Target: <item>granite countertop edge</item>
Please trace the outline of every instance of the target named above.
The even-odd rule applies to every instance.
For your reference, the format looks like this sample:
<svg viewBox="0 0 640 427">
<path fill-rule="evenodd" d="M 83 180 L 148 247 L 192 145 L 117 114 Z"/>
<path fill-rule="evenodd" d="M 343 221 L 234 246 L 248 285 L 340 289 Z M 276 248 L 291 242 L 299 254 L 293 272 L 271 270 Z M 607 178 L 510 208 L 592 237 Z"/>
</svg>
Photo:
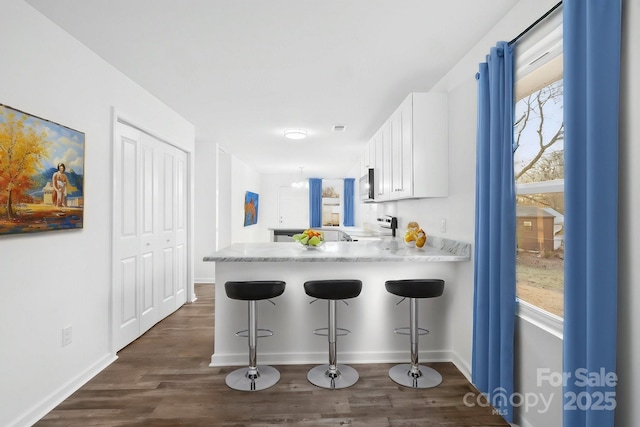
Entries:
<svg viewBox="0 0 640 427">
<path fill-rule="evenodd" d="M 433 236 L 428 236 L 424 251 L 420 249 L 404 247 L 401 239 L 397 249 L 378 249 L 375 244 L 361 242 L 328 242 L 323 245 L 330 249 L 326 250 L 322 247 L 312 250 L 307 250 L 301 247 L 296 243 L 239 243 L 223 249 L 210 256 L 204 257 L 202 261 L 209 262 L 462 262 L 470 260 L 471 247 L 469 243 Z M 283 249 L 279 256 L 273 255 L 273 250 L 277 247 Z M 268 254 L 263 253 L 268 250 Z"/>
</svg>

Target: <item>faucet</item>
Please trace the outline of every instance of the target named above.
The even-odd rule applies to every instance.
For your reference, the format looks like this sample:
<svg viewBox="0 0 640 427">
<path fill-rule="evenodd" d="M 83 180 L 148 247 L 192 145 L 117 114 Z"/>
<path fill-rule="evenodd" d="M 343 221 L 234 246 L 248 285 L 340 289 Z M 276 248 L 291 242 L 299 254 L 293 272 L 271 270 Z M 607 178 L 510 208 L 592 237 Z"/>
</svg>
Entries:
<svg viewBox="0 0 640 427">
<path fill-rule="evenodd" d="M 391 225 L 390 227 L 392 231 L 392 237 L 396 237 L 396 229 L 398 228 L 397 217 L 392 217 L 391 220 Z"/>
</svg>

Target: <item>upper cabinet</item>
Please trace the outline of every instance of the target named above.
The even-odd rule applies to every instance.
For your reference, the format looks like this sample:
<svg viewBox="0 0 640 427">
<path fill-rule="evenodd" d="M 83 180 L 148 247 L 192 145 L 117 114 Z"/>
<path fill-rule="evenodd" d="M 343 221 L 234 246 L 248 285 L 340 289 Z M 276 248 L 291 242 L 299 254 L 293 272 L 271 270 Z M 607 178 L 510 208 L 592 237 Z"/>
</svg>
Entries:
<svg viewBox="0 0 640 427">
<path fill-rule="evenodd" d="M 375 165 L 374 172 L 375 190 L 374 201 L 383 201 L 390 200 L 391 196 L 391 146 L 390 123 L 388 120 L 378 131 L 374 136 L 375 146 Z"/>
<path fill-rule="evenodd" d="M 381 165 L 383 175 L 389 179 L 389 191 L 387 200 L 432 197 L 446 197 L 448 193 L 448 117 L 447 93 L 411 93 L 401 104 L 382 128 L 388 128 L 389 136 L 389 162 Z M 375 173 L 379 173 L 377 166 Z"/>
<path fill-rule="evenodd" d="M 448 196 L 448 106 L 447 93 L 411 93 L 407 97 L 373 136 L 363 151 L 361 165 L 363 175 L 370 168 L 374 168 L 374 177 L 375 185 L 374 198 L 375 202 L 413 198 L 442 197 Z"/>
</svg>

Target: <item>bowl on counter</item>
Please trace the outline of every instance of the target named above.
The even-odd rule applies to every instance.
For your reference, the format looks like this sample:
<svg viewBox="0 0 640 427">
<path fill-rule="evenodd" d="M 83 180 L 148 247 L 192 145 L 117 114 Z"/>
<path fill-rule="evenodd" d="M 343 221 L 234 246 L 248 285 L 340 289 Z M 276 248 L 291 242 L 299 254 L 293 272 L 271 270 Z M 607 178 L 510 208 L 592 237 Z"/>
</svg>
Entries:
<svg viewBox="0 0 640 427">
<path fill-rule="evenodd" d="M 304 244 L 300 241 L 297 241 L 295 242 L 299 244 L 297 245 L 305 249 L 312 250 L 317 249 L 321 249 L 325 242 L 326 241 L 322 241 L 316 245 Z"/>
</svg>

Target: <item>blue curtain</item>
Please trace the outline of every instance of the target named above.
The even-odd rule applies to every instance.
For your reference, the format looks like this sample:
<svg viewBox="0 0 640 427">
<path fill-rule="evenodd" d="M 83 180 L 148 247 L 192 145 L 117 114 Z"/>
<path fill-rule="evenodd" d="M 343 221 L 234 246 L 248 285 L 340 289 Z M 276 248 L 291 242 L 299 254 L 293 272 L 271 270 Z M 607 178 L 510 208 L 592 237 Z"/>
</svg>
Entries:
<svg viewBox="0 0 640 427">
<path fill-rule="evenodd" d="M 309 213 L 310 227 L 322 227 L 322 179 L 318 178 L 309 178 Z"/>
<path fill-rule="evenodd" d="M 343 226 L 354 226 L 355 221 L 354 218 L 354 186 L 355 178 L 344 178 L 344 217 Z"/>
<path fill-rule="evenodd" d="M 565 0 L 563 4 L 564 54 L 565 186 L 565 274 L 563 370 L 568 378 L 563 389 L 564 427 L 605 427 L 614 425 L 615 387 L 612 383 L 600 385 L 589 385 L 582 381 L 585 375 L 598 380 L 616 373 L 617 301 L 618 111 L 620 65 L 621 0 Z"/>
<path fill-rule="evenodd" d="M 512 406 L 509 401 L 513 393 L 513 354 L 514 350 L 516 234 L 515 229 L 515 187 L 513 167 L 513 116 L 514 112 L 513 89 L 513 49 L 505 42 L 499 42 L 490 52 L 485 63 L 481 63 L 476 77 L 478 81 L 478 111 L 477 134 L 475 245 L 474 256 L 474 311 L 472 371 L 472 381 L 480 391 L 486 395 L 493 406 L 509 422 L 513 421 Z"/>
</svg>

